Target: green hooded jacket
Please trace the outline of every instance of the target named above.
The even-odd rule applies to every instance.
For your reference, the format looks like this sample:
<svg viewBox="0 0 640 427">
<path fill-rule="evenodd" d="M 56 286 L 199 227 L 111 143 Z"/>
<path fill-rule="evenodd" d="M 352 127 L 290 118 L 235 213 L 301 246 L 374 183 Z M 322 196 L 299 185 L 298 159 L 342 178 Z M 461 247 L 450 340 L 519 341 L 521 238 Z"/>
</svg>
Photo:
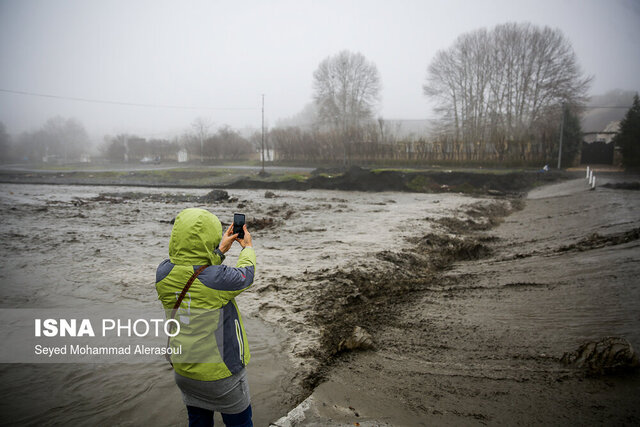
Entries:
<svg viewBox="0 0 640 427">
<path fill-rule="evenodd" d="M 195 280 L 185 296 L 175 317 L 180 324 L 179 334 L 170 339 L 170 348 L 177 350 L 172 356 L 173 367 L 179 375 L 198 380 L 209 381 L 225 378 L 242 370 L 250 360 L 249 346 L 241 316 L 234 298 L 252 285 L 255 274 L 256 258 L 253 248 L 245 248 L 241 251 L 236 268 L 222 265 L 220 258 L 214 251 L 222 239 L 222 227 L 217 217 L 204 209 L 190 208 L 180 212 L 175 220 L 169 244 L 169 258 L 160 264 L 156 272 L 156 288 L 159 298 L 169 317 L 172 309 L 188 280 L 201 265 L 209 265 Z"/>
</svg>

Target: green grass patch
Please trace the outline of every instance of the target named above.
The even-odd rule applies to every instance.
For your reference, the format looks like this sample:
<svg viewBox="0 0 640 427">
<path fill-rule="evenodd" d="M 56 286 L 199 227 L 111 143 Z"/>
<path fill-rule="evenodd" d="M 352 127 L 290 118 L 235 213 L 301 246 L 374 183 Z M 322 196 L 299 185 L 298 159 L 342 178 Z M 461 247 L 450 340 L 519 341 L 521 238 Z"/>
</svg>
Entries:
<svg viewBox="0 0 640 427">
<path fill-rule="evenodd" d="M 472 185 L 467 182 L 464 182 L 464 183 L 457 185 L 451 187 L 451 191 L 455 192 L 459 192 L 467 194 L 475 194 L 482 193 L 481 189 Z"/>
<path fill-rule="evenodd" d="M 439 185 L 432 180 L 428 177 L 423 175 L 417 175 L 411 179 L 406 185 L 410 190 L 417 192 L 432 192 L 439 189 Z"/>
<path fill-rule="evenodd" d="M 290 181 L 305 182 L 309 178 L 310 174 L 298 173 L 287 173 L 283 174 L 279 174 L 275 175 L 273 174 L 267 177 L 264 181 L 277 182 Z"/>
<path fill-rule="evenodd" d="M 371 169 L 371 172 L 376 174 L 384 172 L 393 172 L 410 173 L 423 172 L 424 170 L 425 169 L 405 168 L 377 168 L 375 169 Z"/>
<path fill-rule="evenodd" d="M 322 173 L 315 175 L 324 178 L 331 179 L 340 177 L 344 175 L 344 173 L 333 173 L 335 174 L 325 173 L 324 172 Z"/>
</svg>

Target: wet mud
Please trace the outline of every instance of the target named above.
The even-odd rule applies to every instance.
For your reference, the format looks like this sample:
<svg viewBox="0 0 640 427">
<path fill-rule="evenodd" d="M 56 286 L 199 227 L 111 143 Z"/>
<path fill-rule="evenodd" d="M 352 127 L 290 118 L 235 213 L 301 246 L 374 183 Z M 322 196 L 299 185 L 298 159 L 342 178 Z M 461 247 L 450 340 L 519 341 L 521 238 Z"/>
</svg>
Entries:
<svg viewBox="0 0 640 427">
<path fill-rule="evenodd" d="M 304 191 L 313 189 L 326 190 L 377 192 L 389 191 L 431 193 L 462 193 L 476 195 L 502 196 L 520 194 L 534 187 L 564 180 L 574 177 L 576 173 L 561 171 L 551 171 L 543 173 L 536 171 L 520 171 L 516 172 L 488 171 L 467 172 L 446 170 L 395 170 L 391 169 L 373 170 L 354 166 L 348 169 L 314 169 L 310 176 L 300 175 L 290 176 L 283 173 L 272 177 L 236 171 L 174 169 L 154 171 L 104 171 L 94 172 L 74 171 L 64 172 L 0 170 L 0 182 L 11 183 L 112 186 L 141 186 L 165 188 L 195 188 L 254 189 Z"/>
<path fill-rule="evenodd" d="M 433 220 L 427 217 L 424 222 L 430 222 L 432 231 L 420 237 L 412 236 L 407 238 L 410 246 L 404 250 L 394 251 L 385 250 L 376 253 L 369 263 L 352 269 L 330 270 L 306 275 L 303 280 L 307 282 L 321 282 L 323 292 L 306 317 L 306 322 L 315 325 L 321 333 L 319 345 L 301 356 L 310 356 L 320 363 L 318 367 L 308 374 L 302 383 L 306 389 L 311 390 L 324 380 L 333 363 L 346 351 L 369 349 L 375 346 L 373 338 L 366 340 L 366 345 L 345 346 L 346 342 L 353 341 L 354 330 L 361 329 L 366 332 L 378 330 L 380 326 L 393 322 L 400 312 L 398 308 L 407 305 L 417 296 L 432 289 L 442 272 L 458 261 L 477 260 L 490 256 L 492 250 L 489 245 L 494 239 L 488 236 L 476 235 L 473 231 L 486 230 L 501 222 L 502 218 L 514 210 L 522 208 L 523 204 L 519 200 L 509 201 L 485 201 L 462 206 L 449 216 Z M 459 233 L 464 228 L 464 234 Z"/>
<path fill-rule="evenodd" d="M 504 173 L 441 171 L 368 170 L 355 166 L 345 171 L 338 169 L 316 169 L 310 178 L 303 180 L 264 181 L 251 178 L 243 178 L 227 185 L 227 188 L 264 188 L 286 190 L 326 189 L 330 190 L 378 192 L 384 191 L 439 193 L 456 192 L 479 195 L 483 194 L 497 196 L 521 193 L 535 186 L 570 178 L 572 174 L 557 171 L 542 173 L 533 171 Z"/>
<path fill-rule="evenodd" d="M 116 304 L 121 307 L 153 307 L 157 304 L 154 286 L 155 268 L 166 257 L 172 219 L 183 208 L 196 206 L 211 210 L 227 225 L 235 212 L 245 212 L 258 255 L 258 277 L 253 287 L 237 299 L 247 325 L 253 357 L 249 369 L 256 425 L 266 425 L 288 411 L 309 393 L 302 385 L 323 361 L 319 359 L 323 333 L 312 308 L 326 293 L 320 276 L 331 271 L 350 271 L 355 263 L 366 263 L 394 242 L 394 249 L 403 250 L 411 245 L 402 238 L 416 225 L 429 226 L 422 216 L 440 217 L 468 202 L 470 198 L 453 194 L 444 198 L 426 194 L 392 193 L 351 193 L 335 191 L 276 192 L 277 198 L 258 190 L 229 190 L 229 197 L 212 202 L 206 198 L 210 189 L 173 191 L 168 189 L 4 184 L 0 190 L 1 237 L 0 295 L 1 307 L 80 307 Z M 0 365 L 5 381 L 0 390 L 2 413 L 10 414 L 9 422 L 64 424 L 82 420 L 99 424 L 137 424 L 151 411 L 157 425 L 175 425 L 186 419 L 186 413 L 165 362 L 147 365 Z M 351 341 L 345 333 L 344 350 L 367 342 L 358 333 Z M 232 264 L 240 249 L 234 246 L 226 261 Z M 56 384 L 55 393 L 49 394 L 50 384 Z M 103 384 L 99 390 L 92 388 L 95 383 Z M 125 380 L 136 385 L 128 388 Z"/>
<path fill-rule="evenodd" d="M 591 250 L 608 246 L 625 244 L 640 239 L 640 228 L 635 228 L 631 230 L 603 235 L 598 233 L 594 233 L 589 236 L 569 245 L 562 246 L 556 250 L 559 252 L 572 251 L 580 251 Z"/>
<path fill-rule="evenodd" d="M 209 190 L 134 189 L 4 185 L 0 207 L 5 222 L 0 229 L 4 245 L 0 280 L 17 285 L 0 289 L 3 304 L 63 306 L 71 300 L 154 304 L 153 276 L 157 263 L 165 257 L 171 219 L 184 207 L 200 206 L 211 210 L 228 223 L 236 211 L 245 212 L 255 231 L 254 241 L 258 257 L 258 278 L 252 289 L 237 299 L 243 314 L 259 322 L 253 330 L 268 337 L 259 347 L 256 370 L 249 366 L 249 379 L 262 384 L 254 413 L 263 413 L 262 423 L 272 422 L 310 396 L 314 415 L 301 425 L 331 425 L 360 422 L 376 425 L 493 424 L 544 424 L 605 422 L 632 423 L 640 421 L 637 401 L 640 379 L 635 369 L 616 376 L 591 377 L 583 366 L 560 361 L 565 353 L 588 354 L 581 346 L 611 336 L 623 338 L 636 348 L 640 345 L 638 269 L 640 257 L 637 235 L 640 203 L 636 192 L 603 188 L 588 192 L 583 181 L 569 181 L 533 190 L 526 200 L 502 195 L 474 197 L 448 193 L 305 191 L 227 190 L 230 198 L 213 202 L 190 199 L 206 196 Z M 163 385 L 145 387 L 144 399 L 155 396 L 164 404 L 158 424 L 167 425 L 186 416 L 171 381 L 161 380 Z M 95 419 L 123 423 L 137 416 L 133 407 Z M 89 261 L 104 280 L 86 285 L 86 265 Z M 103 401 L 80 384 L 77 389 L 89 393 L 87 410 Z M 110 388 L 112 399 L 143 400 Z M 67 409 L 71 403 L 50 398 L 42 401 Z M 163 378 L 164 372 L 141 371 L 141 377 Z M 5 387 L 2 394 L 10 406 L 13 388 Z M 269 365 L 276 354 L 286 359 Z M 63 412 L 56 412 L 53 419 L 64 420 Z M 171 390 L 175 400 L 159 393 Z"/>
<path fill-rule="evenodd" d="M 385 308 L 365 312 L 362 320 L 349 310 L 364 296 L 375 302 L 366 286 L 371 276 L 360 274 L 354 282 L 362 296 L 340 309 L 340 315 L 327 317 L 329 336 L 349 336 L 352 324 L 357 322 L 369 332 L 375 349 L 340 350 L 340 339 L 323 340 L 330 362 L 308 378 L 315 389 L 301 407 L 304 425 L 340 425 L 358 423 L 363 425 L 572 424 L 635 424 L 640 422 L 640 375 L 633 350 L 640 344 L 640 288 L 636 279 L 640 271 L 640 247 L 635 236 L 640 219 L 637 214 L 640 202 L 636 192 L 604 189 L 589 191 L 584 181 L 578 180 L 536 189 L 524 201 L 516 200 L 514 206 L 499 200 L 484 204 L 484 209 L 464 205 L 444 217 L 430 218 L 431 232 L 408 238 L 418 255 L 410 252 L 404 256 L 379 254 L 380 261 L 418 267 L 417 278 L 402 289 L 387 283 L 402 284 L 405 271 L 401 268 L 372 288 L 388 294 Z M 436 253 L 422 258 L 432 248 Z M 346 284 L 353 293 L 354 284 Z"/>
<path fill-rule="evenodd" d="M 640 190 L 640 182 L 618 182 L 616 183 L 608 183 L 603 185 L 603 187 L 608 188 L 614 189 L 631 190 Z"/>
<path fill-rule="evenodd" d="M 590 342 L 583 344 L 575 351 L 565 353 L 561 359 L 563 363 L 583 369 L 590 375 L 599 375 L 619 373 L 636 370 L 639 365 L 638 356 L 631 345 L 626 339 L 618 337 L 608 337 L 596 342 Z"/>
<path fill-rule="evenodd" d="M 436 349 L 417 352 L 434 363 L 426 370 L 430 373 L 411 384 L 442 389 L 431 398 L 409 405 L 433 421 L 456 422 L 479 419 L 487 423 L 540 423 L 544 424 L 610 422 L 633 423 L 638 417 L 636 393 L 640 384 L 637 370 L 627 370 L 623 375 L 601 378 L 589 378 L 590 369 L 583 365 L 563 365 L 562 356 L 587 342 L 597 342 L 608 336 L 622 337 L 632 343 L 640 342 L 640 330 L 636 321 L 640 294 L 636 280 L 639 251 L 636 240 L 624 238 L 633 235 L 639 218 L 631 212 L 638 207 L 638 199 L 630 193 L 620 194 L 606 190 L 594 193 L 583 190 L 582 182 L 557 186 L 566 196 L 545 198 L 542 190 L 526 202 L 526 207 L 510 216 L 490 234 L 497 239 L 492 256 L 483 260 L 458 264 L 442 278 L 441 283 L 450 289 L 443 300 L 429 297 L 431 314 L 416 317 L 436 321 L 426 323 L 431 329 L 422 338 Z M 522 259 L 512 255 L 522 252 L 536 254 Z M 589 250 L 564 250 L 573 245 Z M 485 403 L 471 396 L 484 396 Z M 422 363 L 415 363 L 414 368 L 419 370 Z M 461 398 L 465 404 L 454 405 Z M 614 246 L 603 242 L 620 242 Z M 593 240 L 594 233 L 602 237 Z"/>
</svg>

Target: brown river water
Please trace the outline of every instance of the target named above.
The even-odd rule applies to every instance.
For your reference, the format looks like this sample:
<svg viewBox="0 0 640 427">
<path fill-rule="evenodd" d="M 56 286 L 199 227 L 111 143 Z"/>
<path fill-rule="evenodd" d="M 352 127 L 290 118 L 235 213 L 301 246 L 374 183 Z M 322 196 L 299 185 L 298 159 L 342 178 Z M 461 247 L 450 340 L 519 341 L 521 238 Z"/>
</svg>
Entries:
<svg viewBox="0 0 640 427">
<path fill-rule="evenodd" d="M 208 191 L 153 188 L 0 184 L 0 191 L 0 309 L 29 308 L 66 309 L 116 306 L 130 309 L 159 307 L 154 287 L 156 266 L 167 256 L 172 217 L 186 207 L 203 207 L 217 215 L 227 225 L 235 212 L 244 212 L 254 240 L 258 261 L 256 281 L 252 288 L 236 299 L 246 321 L 253 360 L 248 367 L 255 425 L 266 425 L 286 413 L 299 398 L 300 391 L 293 386 L 291 379 L 301 362 L 293 357 L 294 352 L 308 348 L 318 335 L 303 327 L 305 304 L 315 297 L 307 294 L 304 280 L 296 284 L 301 304 L 295 308 L 285 306 L 276 293 L 259 291 L 282 280 L 295 281 L 303 273 L 349 266 L 385 249 L 398 250 L 408 247 L 407 237 L 428 231 L 429 223 L 424 220 L 448 216 L 462 206 L 479 200 L 456 194 L 365 193 L 332 191 L 279 192 L 275 198 L 266 198 L 263 190 L 230 190 L 230 196 L 239 199 L 233 202 L 201 203 L 179 200 L 184 196 L 203 196 Z M 149 363 L 56 363 L 0 363 L 0 405 L 3 423 L 26 425 L 186 425 L 186 411 L 166 361 Z M 239 251 L 237 244 L 228 254 L 226 264 L 232 264 Z M 101 193 L 121 193 L 124 197 L 96 198 Z"/>
</svg>

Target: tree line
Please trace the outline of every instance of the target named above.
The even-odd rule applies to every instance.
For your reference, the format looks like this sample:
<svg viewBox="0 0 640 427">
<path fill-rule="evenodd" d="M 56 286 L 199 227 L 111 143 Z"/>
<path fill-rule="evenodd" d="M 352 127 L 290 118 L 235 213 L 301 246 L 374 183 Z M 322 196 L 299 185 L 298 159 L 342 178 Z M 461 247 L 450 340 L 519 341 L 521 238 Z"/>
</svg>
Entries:
<svg viewBox="0 0 640 427">
<path fill-rule="evenodd" d="M 461 35 L 449 48 L 438 52 L 429 65 L 423 88 L 424 95 L 435 102 L 438 118 L 432 122 L 432 132 L 426 135 L 402 136 L 385 131 L 384 120 L 374 116 L 379 100 L 381 82 L 377 67 L 361 54 L 344 51 L 323 60 L 313 75 L 315 119 L 301 129 L 286 127 L 273 130 L 270 135 L 277 157 L 282 160 L 335 162 L 340 157 L 344 163 L 384 160 L 420 161 L 549 163 L 558 153 L 559 141 L 562 133 L 563 158 L 570 164 L 575 158 L 581 144 L 581 133 L 579 116 L 591 79 L 582 75 L 570 43 L 559 30 L 527 24 L 511 23 L 497 26 L 491 30 L 482 29 Z"/>
<path fill-rule="evenodd" d="M 136 162 L 146 159 L 153 161 L 178 161 L 178 153 L 183 150 L 187 153 L 187 158 L 191 161 L 197 160 L 204 162 L 231 160 L 246 160 L 256 157 L 257 143 L 259 136 L 253 135 L 249 138 L 242 136 L 239 131 L 225 125 L 213 132 L 203 128 L 204 119 L 196 119 L 190 130 L 177 137 L 171 139 L 157 138 L 148 139 L 134 134 L 120 134 L 113 136 L 107 135 L 96 149 L 91 145 L 87 131 L 81 122 L 73 118 L 65 118 L 57 116 L 48 120 L 37 130 L 24 132 L 12 139 L 4 124 L 0 121 L 0 162 L 5 163 L 11 162 L 50 163 L 60 164 L 91 161 L 97 157 L 102 160 L 115 163 Z"/>
<path fill-rule="evenodd" d="M 27 162 L 42 162 L 53 161 L 63 163 L 76 161 L 80 160 L 83 155 L 88 153 L 89 136 L 82 123 L 75 119 L 56 116 L 46 121 L 39 129 L 22 133 L 13 140 L 8 133 L 4 124 L 0 122 L 0 159 L 4 162 L 12 161 Z"/>
<path fill-rule="evenodd" d="M 580 117 L 591 79 L 583 75 L 570 43 L 559 30 L 527 24 L 508 23 L 489 29 L 481 29 L 460 35 L 451 46 L 438 52 L 428 66 L 422 90 L 425 97 L 435 103 L 436 118 L 431 121 L 430 131 L 409 135 L 401 132 L 388 121 L 377 115 L 382 81 L 376 65 L 360 53 L 344 50 L 322 60 L 313 74 L 313 95 L 311 104 L 293 119 L 282 122 L 265 133 L 266 148 L 275 154 L 274 160 L 288 162 L 328 163 L 439 162 L 513 163 L 528 164 L 552 163 L 557 157 L 561 139 L 563 166 L 575 162 L 581 143 Z M 107 136 L 100 149 L 104 157 L 112 161 L 134 160 L 150 156 L 173 161 L 180 149 L 187 150 L 191 159 L 205 161 L 249 159 L 261 147 L 261 134 L 246 137 L 226 126 L 211 133 L 212 124 L 203 119 L 195 119 L 190 132 L 172 140 L 148 140 L 131 135 Z M 76 154 L 87 133 L 73 120 L 55 119 L 38 132 L 25 134 L 23 148 L 39 156 L 53 155 L 68 158 Z M 71 142 L 66 145 L 58 143 L 65 131 Z"/>
<path fill-rule="evenodd" d="M 187 153 L 189 161 L 198 160 L 202 162 L 237 160 L 249 160 L 255 153 L 257 148 L 255 144 L 256 136 L 250 138 L 253 142 L 243 136 L 237 131 L 228 126 L 223 126 L 214 133 L 210 133 L 208 128 L 202 128 L 203 119 L 197 118 L 192 125 L 193 132 L 186 132 L 182 135 L 171 140 L 163 139 L 146 139 L 134 135 L 122 134 L 115 136 L 107 136 L 100 148 L 103 157 L 109 161 L 116 162 L 139 161 L 143 159 L 148 159 L 152 161 L 178 161 L 178 153 L 183 150 Z"/>
</svg>

